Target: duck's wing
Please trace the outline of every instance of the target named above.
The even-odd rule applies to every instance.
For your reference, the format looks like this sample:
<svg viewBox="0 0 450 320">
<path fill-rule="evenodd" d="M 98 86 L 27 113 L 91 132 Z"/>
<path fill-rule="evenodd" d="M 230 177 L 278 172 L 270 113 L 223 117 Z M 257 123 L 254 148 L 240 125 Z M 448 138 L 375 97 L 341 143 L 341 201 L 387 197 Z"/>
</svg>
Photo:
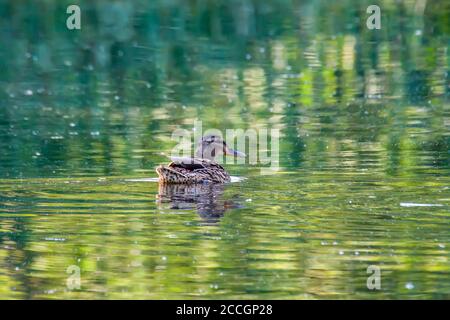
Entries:
<svg viewBox="0 0 450 320">
<path fill-rule="evenodd" d="M 205 159 L 186 157 L 171 157 L 172 162 L 169 165 L 169 167 L 173 167 L 182 168 L 187 170 L 192 171 L 199 169 L 203 169 L 207 168 L 211 166 L 218 166 L 218 164 L 212 161 Z"/>
</svg>

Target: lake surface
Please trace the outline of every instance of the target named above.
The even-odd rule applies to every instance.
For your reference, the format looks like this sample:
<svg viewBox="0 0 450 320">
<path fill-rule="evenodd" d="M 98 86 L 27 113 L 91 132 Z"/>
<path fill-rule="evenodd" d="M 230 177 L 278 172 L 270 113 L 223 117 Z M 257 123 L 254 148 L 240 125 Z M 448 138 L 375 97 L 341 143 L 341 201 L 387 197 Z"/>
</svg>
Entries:
<svg viewBox="0 0 450 320">
<path fill-rule="evenodd" d="M 65 26 L 67 1 L 56 1 L 26 5 L 13 1 L 0 2 L 0 295 L 1 299 L 201 299 L 328 299 L 450 299 L 450 165 L 449 4 L 445 1 L 383 1 L 381 30 L 366 29 L 367 1 L 347 1 L 330 4 L 323 1 L 181 1 L 79 2 L 83 13 L 81 30 L 68 30 Z M 259 164 L 225 164 L 235 180 L 227 185 L 159 186 L 154 168 L 165 162 L 176 142 L 170 138 L 175 129 L 192 130 L 195 120 L 201 120 L 205 129 L 280 129 L 279 171 L 263 175 Z M 381 271 L 381 289 L 368 290 L 369 265 Z M 73 266 L 80 269 L 81 288 L 73 288 L 67 285 Z"/>
</svg>

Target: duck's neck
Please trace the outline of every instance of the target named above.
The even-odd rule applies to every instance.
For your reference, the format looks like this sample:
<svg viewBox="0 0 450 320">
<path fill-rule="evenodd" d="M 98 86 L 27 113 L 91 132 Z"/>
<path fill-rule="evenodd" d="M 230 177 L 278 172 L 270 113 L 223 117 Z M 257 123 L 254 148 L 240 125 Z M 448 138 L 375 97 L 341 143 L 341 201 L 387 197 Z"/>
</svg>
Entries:
<svg viewBox="0 0 450 320">
<path fill-rule="evenodd" d="M 207 147 L 207 146 L 200 145 L 196 150 L 195 154 L 195 158 L 206 159 L 212 161 L 216 161 L 214 160 L 215 156 L 215 150 Z"/>
</svg>

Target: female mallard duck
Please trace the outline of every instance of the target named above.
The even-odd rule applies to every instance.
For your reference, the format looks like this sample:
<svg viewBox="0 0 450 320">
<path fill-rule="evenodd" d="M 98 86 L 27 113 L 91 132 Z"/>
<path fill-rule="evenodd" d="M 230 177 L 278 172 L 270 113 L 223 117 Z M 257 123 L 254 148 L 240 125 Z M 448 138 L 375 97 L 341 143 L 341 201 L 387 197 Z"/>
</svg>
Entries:
<svg viewBox="0 0 450 320">
<path fill-rule="evenodd" d="M 228 147 L 226 143 L 220 136 L 213 135 L 209 135 L 204 137 L 199 141 L 194 158 L 172 158 L 173 161 L 167 166 L 162 165 L 156 168 L 159 177 L 159 181 L 163 183 L 176 183 L 191 184 L 208 182 L 221 183 L 230 182 L 230 176 L 221 165 L 214 161 L 215 156 L 222 154 L 242 157 L 246 155 Z"/>
</svg>

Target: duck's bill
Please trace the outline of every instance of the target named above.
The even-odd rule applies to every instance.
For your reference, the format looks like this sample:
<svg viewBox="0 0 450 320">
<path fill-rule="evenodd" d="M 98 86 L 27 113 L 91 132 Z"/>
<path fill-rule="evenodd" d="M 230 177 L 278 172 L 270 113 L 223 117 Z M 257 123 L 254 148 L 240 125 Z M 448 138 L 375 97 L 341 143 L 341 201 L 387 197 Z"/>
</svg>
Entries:
<svg viewBox="0 0 450 320">
<path fill-rule="evenodd" d="M 228 156 L 229 155 L 237 157 L 246 157 L 246 154 L 242 152 L 235 150 L 234 150 L 230 148 L 226 148 L 225 152 Z"/>
<path fill-rule="evenodd" d="M 246 154 L 242 152 L 234 150 L 233 149 L 234 156 L 239 157 L 246 157 Z"/>
</svg>

